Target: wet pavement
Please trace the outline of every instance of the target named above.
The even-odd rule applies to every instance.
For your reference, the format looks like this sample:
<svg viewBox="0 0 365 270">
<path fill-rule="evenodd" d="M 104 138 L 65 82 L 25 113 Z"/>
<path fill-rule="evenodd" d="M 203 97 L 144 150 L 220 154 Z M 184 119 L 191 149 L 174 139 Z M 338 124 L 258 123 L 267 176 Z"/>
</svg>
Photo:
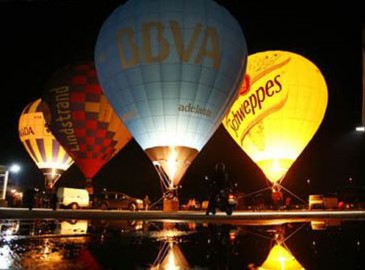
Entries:
<svg viewBox="0 0 365 270">
<path fill-rule="evenodd" d="M 206 216 L 204 211 L 180 211 L 168 212 L 151 210 L 145 211 L 138 211 L 106 210 L 84 209 L 80 210 L 60 209 L 55 210 L 40 208 L 34 208 L 31 210 L 24 208 L 0 208 L 0 219 L 23 218 L 55 218 L 78 219 L 130 219 L 153 220 L 190 220 L 213 221 L 236 220 L 256 220 L 299 219 L 307 219 L 318 218 L 365 220 L 365 210 L 323 210 L 311 211 L 305 210 L 293 211 L 234 211 L 230 217 L 223 212 L 219 212 L 215 215 Z"/>
<path fill-rule="evenodd" d="M 167 220 L 162 221 L 122 219 L 73 219 L 33 218 L 31 219 L 0 219 L 0 269 L 39 269 L 44 270 L 63 269 L 68 270 L 79 269 L 96 270 L 161 269 L 186 270 L 251 269 L 249 265 L 259 266 L 263 269 L 365 269 L 365 250 L 363 246 L 365 242 L 364 222 L 345 219 L 312 219 L 304 220 L 296 219 L 268 220 L 262 219 L 250 220 L 240 219 L 211 221 Z M 201 217 L 202 213 L 196 213 L 196 217 Z"/>
</svg>

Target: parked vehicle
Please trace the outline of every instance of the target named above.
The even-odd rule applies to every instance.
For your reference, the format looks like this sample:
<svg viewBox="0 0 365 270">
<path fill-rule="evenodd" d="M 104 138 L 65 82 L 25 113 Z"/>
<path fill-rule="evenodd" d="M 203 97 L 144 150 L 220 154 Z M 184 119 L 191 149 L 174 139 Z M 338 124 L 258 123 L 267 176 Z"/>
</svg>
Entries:
<svg viewBox="0 0 365 270">
<path fill-rule="evenodd" d="M 88 221 L 86 220 L 69 220 L 65 221 L 56 221 L 55 225 L 56 225 L 54 232 L 55 234 L 64 235 L 83 235 L 87 234 L 88 226 Z"/>
<path fill-rule="evenodd" d="M 337 209 L 338 207 L 338 198 L 334 196 L 326 196 L 319 194 L 315 194 L 317 195 L 309 195 L 309 210 L 316 209 Z"/>
<path fill-rule="evenodd" d="M 89 207 L 90 200 L 88 191 L 85 189 L 72 188 L 64 187 L 59 187 L 57 190 L 57 202 L 59 207 L 64 208 L 78 209 L 79 208 L 85 208 Z"/>
<path fill-rule="evenodd" d="M 107 209 L 129 210 L 132 211 L 142 210 L 144 209 L 143 200 L 135 197 L 130 196 L 124 193 L 118 192 L 108 192 L 106 191 L 96 195 L 94 199 L 94 207 L 100 209 L 106 210 Z"/>
</svg>

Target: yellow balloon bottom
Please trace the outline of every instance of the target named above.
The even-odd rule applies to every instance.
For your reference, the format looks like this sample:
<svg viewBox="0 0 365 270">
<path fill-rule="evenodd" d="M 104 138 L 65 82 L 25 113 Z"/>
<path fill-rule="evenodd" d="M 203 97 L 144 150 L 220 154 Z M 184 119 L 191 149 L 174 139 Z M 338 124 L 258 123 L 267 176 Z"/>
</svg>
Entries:
<svg viewBox="0 0 365 270">
<path fill-rule="evenodd" d="M 256 161 L 256 163 L 260 168 L 263 172 L 269 181 L 274 184 L 275 183 L 282 181 L 290 167 L 291 167 L 295 160 L 289 159 L 282 159 L 276 158 L 278 159 L 270 159 L 266 160 Z"/>
</svg>

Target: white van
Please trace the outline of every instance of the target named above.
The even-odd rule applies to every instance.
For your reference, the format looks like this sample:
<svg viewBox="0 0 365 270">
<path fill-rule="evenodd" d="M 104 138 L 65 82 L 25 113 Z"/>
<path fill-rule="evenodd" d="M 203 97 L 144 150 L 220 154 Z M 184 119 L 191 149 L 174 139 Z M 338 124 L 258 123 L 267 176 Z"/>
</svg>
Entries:
<svg viewBox="0 0 365 270">
<path fill-rule="evenodd" d="M 70 208 L 72 209 L 85 208 L 89 207 L 90 200 L 88 191 L 86 189 L 82 189 L 63 187 L 59 187 L 57 190 L 57 198 L 58 206 L 61 208 Z"/>
<path fill-rule="evenodd" d="M 56 223 L 56 227 L 54 231 L 55 234 L 66 235 L 82 235 L 87 234 L 88 225 L 88 221 L 86 220 L 72 220 L 68 221 L 57 221 Z"/>
</svg>

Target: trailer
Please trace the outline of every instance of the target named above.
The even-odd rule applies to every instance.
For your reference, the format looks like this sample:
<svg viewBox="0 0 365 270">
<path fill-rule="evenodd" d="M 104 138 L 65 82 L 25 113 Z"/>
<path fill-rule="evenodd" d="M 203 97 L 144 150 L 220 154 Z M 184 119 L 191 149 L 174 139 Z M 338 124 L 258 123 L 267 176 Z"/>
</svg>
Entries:
<svg viewBox="0 0 365 270">
<path fill-rule="evenodd" d="M 331 209 L 333 210 L 338 208 L 338 198 L 334 196 L 326 196 L 319 194 L 315 194 L 317 195 L 309 195 L 309 210 L 318 209 Z"/>
<path fill-rule="evenodd" d="M 65 187 L 59 187 L 57 190 L 57 201 L 58 207 L 63 208 L 77 209 L 82 208 L 89 208 L 90 206 L 90 199 L 88 191 L 86 189 L 82 189 Z"/>
</svg>

